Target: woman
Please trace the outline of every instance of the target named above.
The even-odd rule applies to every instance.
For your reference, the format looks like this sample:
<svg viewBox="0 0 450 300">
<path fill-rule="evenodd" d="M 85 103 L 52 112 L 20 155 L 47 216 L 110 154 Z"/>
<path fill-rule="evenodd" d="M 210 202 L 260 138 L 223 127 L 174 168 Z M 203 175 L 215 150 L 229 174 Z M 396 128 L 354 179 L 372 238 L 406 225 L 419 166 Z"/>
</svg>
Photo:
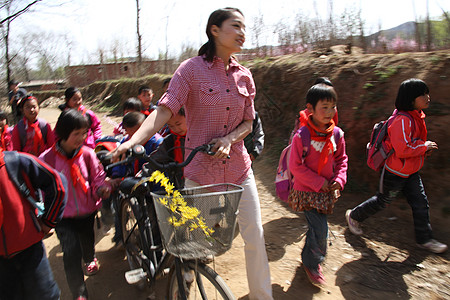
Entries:
<svg viewBox="0 0 450 300">
<path fill-rule="evenodd" d="M 209 41 L 199 49 L 199 55 L 182 63 L 172 77 L 168 90 L 162 97 L 156 110 L 152 112 L 132 138 L 120 146 L 112 155 L 115 159 L 134 145 L 139 144 L 153 135 L 184 105 L 188 130 L 185 141 L 187 157 L 190 148 L 207 143 L 213 143 L 216 154 L 211 156 L 201 153 L 185 168 L 186 186 L 190 186 L 229 182 L 242 185 L 244 189 L 240 203 L 238 221 L 241 234 L 245 242 L 245 255 L 250 299 L 272 299 L 269 267 L 265 247 L 258 195 L 249 155 L 245 149 L 243 140 L 251 131 L 255 112 L 253 102 L 255 94 L 255 86 L 250 71 L 239 64 L 231 54 L 241 51 L 245 38 L 244 15 L 237 8 L 226 8 L 214 11 L 209 18 L 206 30 Z"/>
</svg>

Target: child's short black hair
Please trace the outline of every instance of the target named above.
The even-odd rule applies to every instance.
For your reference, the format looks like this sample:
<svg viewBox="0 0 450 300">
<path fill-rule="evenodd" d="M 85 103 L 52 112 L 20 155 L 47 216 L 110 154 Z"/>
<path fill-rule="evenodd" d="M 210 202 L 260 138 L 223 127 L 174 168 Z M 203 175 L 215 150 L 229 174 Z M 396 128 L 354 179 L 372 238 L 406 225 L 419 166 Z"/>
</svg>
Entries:
<svg viewBox="0 0 450 300">
<path fill-rule="evenodd" d="M 184 107 L 181 107 L 178 112 L 177 115 L 185 116 L 185 111 Z"/>
<path fill-rule="evenodd" d="M 89 123 L 86 117 L 82 113 L 75 109 L 69 109 L 62 112 L 59 117 L 55 126 L 55 132 L 57 136 L 61 140 L 67 140 L 70 135 L 74 130 L 83 129 L 89 129 Z"/>
<path fill-rule="evenodd" d="M 131 128 L 132 128 L 143 123 L 146 117 L 143 113 L 139 112 L 128 112 L 123 118 L 123 120 L 122 125 L 124 129 Z"/>
<path fill-rule="evenodd" d="M 333 87 L 333 85 L 329 78 L 327 77 L 318 77 L 314 83 L 314 85 L 322 83 L 327 85 Z"/>
<path fill-rule="evenodd" d="M 8 117 L 6 113 L 7 112 L 1 111 L 0 112 L 0 121 L 7 119 L 6 120 L 8 123 Z"/>
<path fill-rule="evenodd" d="M 8 84 L 8 87 L 15 86 L 16 86 L 20 83 L 18 81 L 14 80 L 10 80 Z"/>
<path fill-rule="evenodd" d="M 402 82 L 399 88 L 397 96 L 395 103 L 397 110 L 410 111 L 414 110 L 414 103 L 416 98 L 425 94 L 429 94 L 429 89 L 425 82 L 422 80 L 414 78 L 410 78 Z"/>
<path fill-rule="evenodd" d="M 312 86 L 308 91 L 306 97 L 306 103 L 312 105 L 314 109 L 315 108 L 319 100 L 321 100 L 325 99 L 332 102 L 337 102 L 337 95 L 333 87 L 328 85 L 324 83 L 320 83 Z"/>
<path fill-rule="evenodd" d="M 143 91 L 147 91 L 147 90 L 151 92 L 152 94 L 153 92 L 153 91 L 150 87 L 146 85 L 143 85 L 139 87 L 138 94 L 139 96 Z"/>
<path fill-rule="evenodd" d="M 130 97 L 132 98 L 128 98 L 123 104 L 123 111 L 128 110 L 136 111 L 140 112 L 142 109 L 142 102 L 138 99 L 134 97 Z"/>
</svg>

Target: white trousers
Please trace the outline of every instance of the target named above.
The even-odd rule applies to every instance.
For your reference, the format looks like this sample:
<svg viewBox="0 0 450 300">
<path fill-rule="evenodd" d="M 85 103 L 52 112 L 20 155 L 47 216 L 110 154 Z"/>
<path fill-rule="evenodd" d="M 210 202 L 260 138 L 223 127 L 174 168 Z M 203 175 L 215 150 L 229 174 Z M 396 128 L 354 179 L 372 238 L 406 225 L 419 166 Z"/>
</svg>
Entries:
<svg viewBox="0 0 450 300">
<path fill-rule="evenodd" d="M 245 243 L 245 254 L 247 277 L 249 288 L 249 298 L 252 300 L 266 300 L 273 299 L 269 267 L 267 255 L 265 247 L 265 243 L 261 218 L 260 204 L 255 180 L 253 171 L 241 185 L 244 189 L 241 198 L 239 206 L 239 213 L 237 219 L 239 226 L 240 233 Z M 186 178 L 185 187 L 192 187 L 199 186 L 199 184 Z"/>
</svg>

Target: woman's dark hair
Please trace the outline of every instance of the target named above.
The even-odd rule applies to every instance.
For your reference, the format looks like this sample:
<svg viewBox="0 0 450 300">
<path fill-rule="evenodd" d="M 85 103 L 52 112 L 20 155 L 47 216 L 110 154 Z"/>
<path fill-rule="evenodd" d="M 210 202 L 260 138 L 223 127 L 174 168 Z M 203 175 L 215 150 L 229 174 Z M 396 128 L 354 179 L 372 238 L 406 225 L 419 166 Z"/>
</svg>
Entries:
<svg viewBox="0 0 450 300">
<path fill-rule="evenodd" d="M 198 54 L 199 56 L 206 55 L 206 61 L 212 62 L 216 51 L 216 47 L 215 43 L 214 38 L 211 31 L 212 26 L 215 25 L 221 27 L 223 22 L 232 17 L 234 12 L 237 12 L 243 16 L 243 14 L 240 10 L 236 8 L 227 7 L 225 8 L 219 9 L 213 12 L 209 17 L 208 22 L 206 28 L 206 33 L 208 38 L 208 42 L 207 42 L 199 49 Z"/>
<path fill-rule="evenodd" d="M 129 112 L 123 117 L 123 121 L 122 124 L 123 128 L 132 128 L 143 123 L 146 117 L 143 113 L 139 112 Z"/>
<path fill-rule="evenodd" d="M 66 89 L 65 94 L 65 100 L 66 102 L 70 100 L 77 92 L 81 92 L 75 87 L 68 87 L 70 88 Z"/>
<path fill-rule="evenodd" d="M 327 77 L 319 77 L 315 80 L 314 85 L 322 83 L 327 85 L 333 87 L 333 85 L 329 78 Z"/>
<path fill-rule="evenodd" d="M 82 113 L 75 109 L 69 109 L 62 112 L 59 117 L 56 124 L 54 129 L 58 139 L 63 140 L 67 140 L 70 135 L 74 130 L 83 129 L 88 129 L 89 127 L 88 121 L 86 117 Z"/>
<path fill-rule="evenodd" d="M 397 96 L 395 103 L 397 110 L 406 111 L 410 111 L 414 110 L 414 102 L 417 97 L 427 94 L 429 94 L 429 89 L 425 82 L 419 79 L 414 78 L 410 78 L 402 82 L 399 88 Z"/>
<path fill-rule="evenodd" d="M 134 97 L 130 97 L 132 98 L 128 98 L 123 104 L 123 111 L 128 110 L 130 110 L 140 112 L 142 109 L 142 102 L 138 99 Z"/>
<path fill-rule="evenodd" d="M 319 83 L 312 86 L 308 91 L 306 97 L 306 101 L 307 105 L 308 103 L 312 105 L 315 110 L 315 108 L 319 100 L 321 100 L 325 99 L 332 102 L 336 102 L 337 100 L 337 96 L 336 92 L 333 87 L 323 83 Z"/>
</svg>

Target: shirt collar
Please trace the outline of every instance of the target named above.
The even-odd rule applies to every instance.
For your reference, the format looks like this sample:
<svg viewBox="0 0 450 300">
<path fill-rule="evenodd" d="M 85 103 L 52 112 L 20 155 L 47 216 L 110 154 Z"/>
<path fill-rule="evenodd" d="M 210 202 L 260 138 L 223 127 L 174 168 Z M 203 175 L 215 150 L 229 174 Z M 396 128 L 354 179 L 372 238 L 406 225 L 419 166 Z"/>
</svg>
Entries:
<svg viewBox="0 0 450 300">
<path fill-rule="evenodd" d="M 202 56 L 205 61 L 206 64 L 209 69 L 212 69 L 214 65 L 214 64 L 219 63 L 223 64 L 223 60 L 217 56 L 214 56 L 213 60 L 210 62 L 205 59 L 206 57 L 206 55 L 204 55 Z M 230 69 L 232 67 L 238 67 L 239 65 L 234 56 L 232 56 L 230 58 L 229 65 Z"/>
</svg>

